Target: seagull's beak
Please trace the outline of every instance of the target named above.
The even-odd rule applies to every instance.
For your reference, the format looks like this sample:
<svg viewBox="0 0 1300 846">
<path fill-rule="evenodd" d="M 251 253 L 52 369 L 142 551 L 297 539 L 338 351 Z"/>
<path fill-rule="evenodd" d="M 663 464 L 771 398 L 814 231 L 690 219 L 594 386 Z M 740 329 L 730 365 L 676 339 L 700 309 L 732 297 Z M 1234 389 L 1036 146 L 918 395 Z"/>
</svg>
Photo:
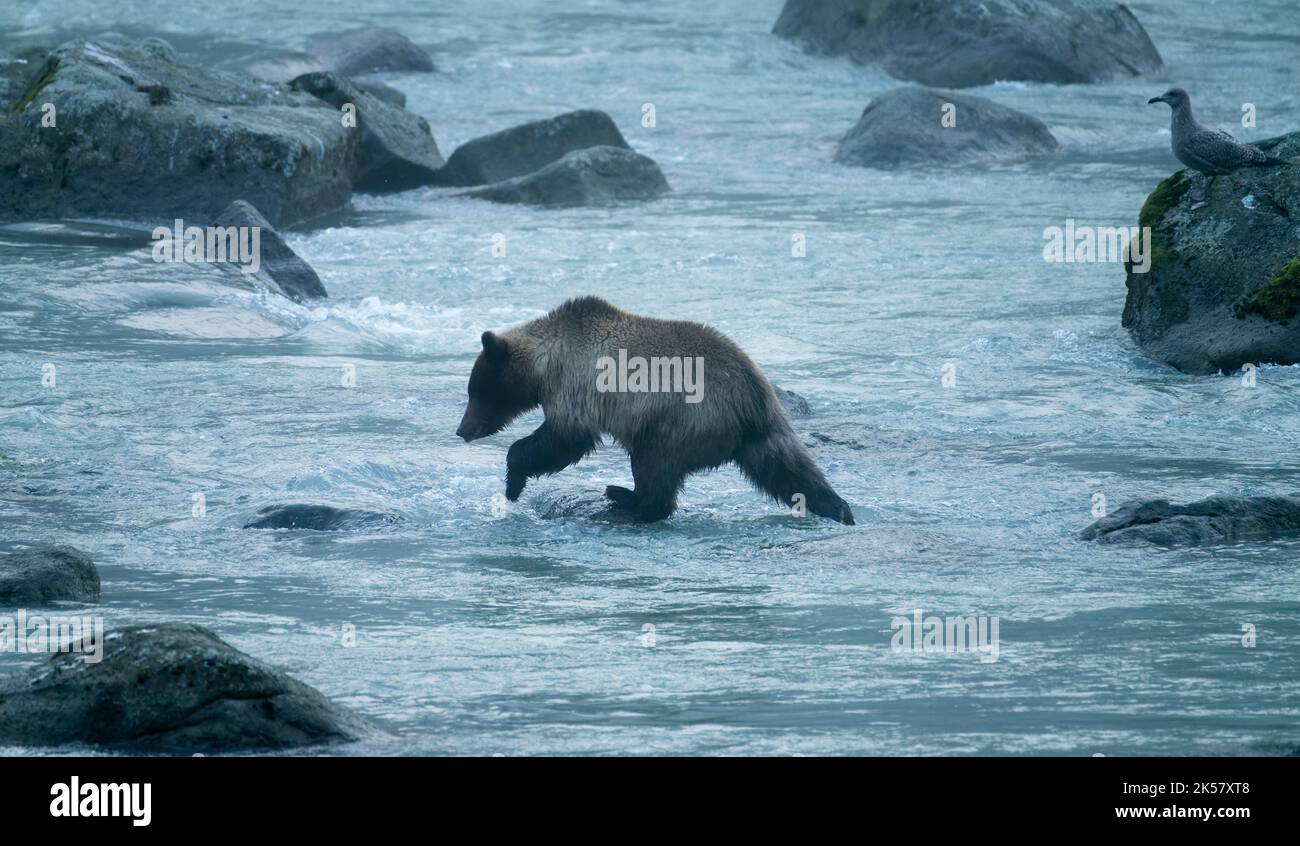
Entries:
<svg viewBox="0 0 1300 846">
<path fill-rule="evenodd" d="M 1149 99 L 1147 104 L 1153 104 L 1161 102 L 1165 102 L 1163 96 L 1160 96 Z"/>
</svg>

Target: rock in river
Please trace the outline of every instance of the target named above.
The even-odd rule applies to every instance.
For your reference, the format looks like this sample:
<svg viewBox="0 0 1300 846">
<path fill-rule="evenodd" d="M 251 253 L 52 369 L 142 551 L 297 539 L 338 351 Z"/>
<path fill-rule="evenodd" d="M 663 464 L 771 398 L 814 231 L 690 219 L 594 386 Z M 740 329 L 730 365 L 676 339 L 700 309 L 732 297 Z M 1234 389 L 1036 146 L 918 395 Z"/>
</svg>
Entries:
<svg viewBox="0 0 1300 846">
<path fill-rule="evenodd" d="M 353 110 L 350 116 L 360 134 L 360 149 L 352 176 L 353 188 L 358 191 L 370 193 L 394 193 L 433 183 L 435 172 L 445 164 L 426 120 L 365 91 L 351 80 L 333 73 L 319 72 L 299 76 L 290 83 L 294 89 L 306 91 L 336 109 L 340 116 L 349 105 Z"/>
<path fill-rule="evenodd" d="M 812 409 L 808 399 L 792 391 L 779 387 L 773 386 L 773 390 L 788 417 L 806 417 L 812 415 Z"/>
<path fill-rule="evenodd" d="M 70 546 L 56 546 L 0 555 L 0 605 L 11 607 L 44 605 L 54 601 L 97 602 L 100 597 L 100 580 L 96 567 L 86 554 Z"/>
<path fill-rule="evenodd" d="M 66 43 L 26 75 L 22 95 L 4 109 L 0 124 L 0 220 L 89 216 L 97 215 L 169 223 L 176 219 L 207 221 L 240 198 L 254 204 L 274 226 L 301 221 L 347 206 L 351 195 L 350 180 L 359 134 L 342 126 L 338 113 L 308 94 L 240 75 L 206 71 L 175 62 L 158 38 L 131 43 L 117 37 Z M 53 109 L 53 126 L 42 126 L 47 102 Z"/>
<path fill-rule="evenodd" d="M 483 185 L 502 181 L 532 173 L 574 151 L 599 146 L 631 149 L 609 115 L 600 111 L 582 110 L 563 114 L 553 118 L 531 122 L 469 141 L 456 149 L 436 178 L 436 184 L 455 187 Z"/>
<path fill-rule="evenodd" d="M 434 63 L 426 51 L 395 30 L 379 27 L 362 27 L 337 31 L 317 33 L 307 39 L 305 50 L 283 52 L 260 58 L 244 66 L 255 77 L 283 83 L 307 73 L 329 72 L 353 78 L 364 89 L 369 89 L 373 81 L 356 79 L 370 74 L 392 72 L 430 72 L 435 70 Z"/>
<path fill-rule="evenodd" d="M 247 529 L 293 529 L 323 531 L 350 530 L 372 528 L 399 522 L 399 518 L 393 515 L 359 509 L 341 508 L 325 505 L 299 504 L 288 504 L 265 507 L 259 510 L 256 516 L 243 526 Z"/>
<path fill-rule="evenodd" d="M 1300 209 L 1300 132 L 1260 143 L 1272 155 L 1289 161 L 1289 166 L 1245 169 L 1213 179 L 1187 169 L 1176 173 L 1160 183 L 1141 209 L 1138 225 L 1151 228 L 1150 264 L 1145 273 L 1141 263 L 1127 263 L 1127 296 L 1121 323 L 1144 352 L 1187 373 L 1237 372 L 1245 364 L 1300 362 L 1300 231 L 1295 218 Z"/>
<path fill-rule="evenodd" d="M 835 156 L 838 163 L 887 169 L 910 166 L 971 164 L 1023 159 L 1055 152 L 1059 145 L 1042 121 L 982 97 L 910 86 L 890 91 L 872 100 L 856 124 L 840 141 Z"/>
<path fill-rule="evenodd" d="M 344 30 L 318 33 L 307 38 L 306 51 L 320 60 L 324 67 L 346 76 L 351 76 L 379 72 L 432 72 L 435 68 L 432 59 L 426 51 L 396 30 L 380 27 L 359 27 Z"/>
<path fill-rule="evenodd" d="M 653 198 L 669 191 L 668 183 L 654 161 L 629 149 L 604 146 L 575 151 L 534 173 L 467 192 L 465 196 L 505 203 L 519 203 L 543 206 L 571 206 Z"/>
<path fill-rule="evenodd" d="M 1127 504 L 1084 529 L 1079 538 L 1108 544 L 1147 543 L 1166 547 L 1223 544 L 1250 541 L 1263 541 L 1300 535 L 1300 496 L 1266 496 L 1256 497 L 1214 496 L 1185 505 L 1172 504 L 1165 500 L 1149 500 Z"/>
<path fill-rule="evenodd" d="M 30 746 L 96 745 L 132 751 L 182 754 L 283 749 L 355 740 L 374 732 L 365 721 L 312 688 L 226 644 L 207 629 L 189 623 L 129 627 L 106 635 L 100 661 L 88 660 L 94 652 L 64 652 L 0 688 L 0 743 Z"/>
<path fill-rule="evenodd" d="M 241 200 L 233 203 L 218 216 L 215 222 L 216 227 L 244 227 L 257 228 L 260 258 L 258 270 L 254 274 L 271 288 L 297 302 L 327 297 L 327 292 L 314 269 L 296 254 L 284 241 L 280 235 L 252 205 Z M 225 263 L 223 269 L 238 274 L 241 281 L 246 278 L 239 263 Z"/>
<path fill-rule="evenodd" d="M 1161 71 L 1163 63 L 1149 37 L 1127 6 L 1113 0 L 828 0 L 787 0 L 773 30 L 774 34 L 803 43 L 810 51 L 831 55 L 846 55 L 858 63 L 879 65 L 893 77 L 932 86 L 958 88 L 986 85 L 1002 80 L 1061 84 L 1097 82 Z"/>
</svg>

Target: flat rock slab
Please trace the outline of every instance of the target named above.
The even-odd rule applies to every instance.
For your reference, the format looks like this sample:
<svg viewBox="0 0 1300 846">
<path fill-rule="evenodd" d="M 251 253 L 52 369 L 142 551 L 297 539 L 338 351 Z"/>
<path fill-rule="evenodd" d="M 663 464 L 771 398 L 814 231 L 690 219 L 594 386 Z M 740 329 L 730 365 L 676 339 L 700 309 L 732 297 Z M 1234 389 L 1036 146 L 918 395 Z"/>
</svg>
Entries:
<svg viewBox="0 0 1300 846">
<path fill-rule="evenodd" d="M 13 607 L 42 605 L 57 601 L 99 602 L 101 587 L 97 568 L 86 554 L 70 546 L 54 546 L 0 556 L 0 605 Z"/>
<path fill-rule="evenodd" d="M 532 173 L 574 151 L 594 147 L 630 148 L 611 118 L 604 111 L 580 110 L 504 130 L 466 142 L 455 150 L 435 179 L 437 185 L 453 187 L 473 186 L 499 182 Z"/>
<path fill-rule="evenodd" d="M 260 509 L 254 518 L 244 525 L 244 529 L 292 529 L 322 531 L 339 531 L 375 528 L 400 522 L 400 518 L 394 515 L 358 509 L 342 508 L 324 505 L 300 504 L 271 505 Z"/>
<path fill-rule="evenodd" d="M 1019 160 L 1052 153 L 1058 149 L 1058 143 L 1044 124 L 1036 118 L 984 98 L 955 92 L 909 86 L 890 91 L 872 100 L 856 124 L 838 143 L 834 161 L 844 164 L 890 169 L 902 167 L 960 165 Z"/>
<path fill-rule="evenodd" d="M 1191 170 L 1178 171 L 1155 187 L 1140 211 L 1139 226 L 1151 228 L 1151 263 L 1144 273 L 1140 265 L 1126 264 L 1127 296 L 1121 321 L 1138 347 L 1150 356 L 1188 373 L 1238 372 L 1244 364 L 1300 364 L 1300 241 L 1297 237 L 1295 213 L 1300 207 L 1300 132 L 1259 143 L 1272 155 L 1290 162 L 1288 166 L 1242 169 L 1213 180 Z"/>
<path fill-rule="evenodd" d="M 359 142 L 358 134 L 343 127 L 338 115 L 309 94 L 241 75 L 211 72 L 178 63 L 167 44 L 155 38 L 134 42 L 112 38 L 65 43 L 26 76 L 23 95 L 0 111 L 0 220 L 102 216 L 170 224 L 175 219 L 207 222 L 237 199 L 251 202 L 276 227 L 345 208 L 351 197 L 350 176 Z M 45 102 L 55 107 L 55 126 L 41 126 Z"/>
<path fill-rule="evenodd" d="M 895 78 L 937 87 L 960 88 L 987 85 L 1000 81 L 1027 81 L 1059 84 L 1090 83 L 1157 72 L 1163 68 L 1162 59 L 1142 26 L 1126 5 L 1110 0 L 832 0 L 787 0 L 773 30 L 773 34 L 799 42 L 814 53 L 846 56 L 861 64 L 877 64 Z"/>
<path fill-rule="evenodd" d="M 339 119 L 343 120 L 343 109 L 349 105 L 353 108 L 354 130 L 360 133 L 360 148 L 352 175 L 354 190 L 370 193 L 394 193 L 433 183 L 435 173 L 445 164 L 429 126 L 425 119 L 368 92 L 348 78 L 330 72 L 319 72 L 300 75 L 290 83 L 292 88 L 308 92 L 335 109 Z"/>
<path fill-rule="evenodd" d="M 186 623 L 131 627 L 109 633 L 104 639 L 102 659 L 95 663 L 91 652 L 61 652 L 26 676 L 0 687 L 0 742 L 25 746 L 97 745 L 131 751 L 182 754 L 284 749 L 355 740 L 374 732 L 365 721 L 312 688 L 226 644 L 208 629 Z"/>
<path fill-rule="evenodd" d="M 253 274 L 244 274 L 239 263 L 225 263 L 222 268 L 246 281 L 248 276 L 255 276 L 269 287 L 296 302 L 300 302 L 327 297 L 327 292 L 314 269 L 291 249 L 276 230 L 251 204 L 241 200 L 233 203 L 218 216 L 213 225 L 224 228 L 237 227 L 257 227 L 260 258 L 258 270 Z"/>
<path fill-rule="evenodd" d="M 600 204 L 622 201 L 652 199 L 669 191 L 669 185 L 655 162 L 651 159 L 627 149 L 612 147 L 594 147 L 569 153 L 559 160 L 534 173 L 467 192 L 460 195 L 502 203 L 516 203 L 550 207 Z"/>
<path fill-rule="evenodd" d="M 1216 545 L 1252 541 L 1266 541 L 1300 535 L 1300 496 L 1256 497 L 1214 496 L 1185 505 L 1172 504 L 1165 500 L 1151 500 L 1127 504 L 1090 525 L 1079 534 L 1080 539 L 1107 544 L 1150 544 L 1167 547 Z"/>
</svg>

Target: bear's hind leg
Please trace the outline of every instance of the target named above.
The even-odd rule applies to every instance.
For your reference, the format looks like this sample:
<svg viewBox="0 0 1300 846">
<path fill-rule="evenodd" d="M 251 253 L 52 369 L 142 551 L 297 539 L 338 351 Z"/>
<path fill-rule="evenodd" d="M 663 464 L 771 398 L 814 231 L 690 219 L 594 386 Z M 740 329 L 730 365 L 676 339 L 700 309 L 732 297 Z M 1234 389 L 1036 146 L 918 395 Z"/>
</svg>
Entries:
<svg viewBox="0 0 1300 846">
<path fill-rule="evenodd" d="M 795 496 L 802 496 L 808 512 L 850 525 L 855 523 L 850 506 L 833 490 L 804 448 L 789 430 L 779 430 L 760 440 L 746 443 L 737 450 L 734 460 L 744 473 L 755 485 L 781 503 L 789 506 L 795 504 Z"/>
<path fill-rule="evenodd" d="M 665 463 L 664 455 L 651 453 L 651 457 L 639 459 L 637 455 L 632 456 L 632 470 L 635 488 L 631 493 L 631 501 L 628 507 L 635 520 L 642 522 L 653 522 L 667 518 L 675 511 L 677 496 L 685 480 L 687 473 L 679 468 Z M 618 502 L 618 498 L 610 497 Z"/>
</svg>

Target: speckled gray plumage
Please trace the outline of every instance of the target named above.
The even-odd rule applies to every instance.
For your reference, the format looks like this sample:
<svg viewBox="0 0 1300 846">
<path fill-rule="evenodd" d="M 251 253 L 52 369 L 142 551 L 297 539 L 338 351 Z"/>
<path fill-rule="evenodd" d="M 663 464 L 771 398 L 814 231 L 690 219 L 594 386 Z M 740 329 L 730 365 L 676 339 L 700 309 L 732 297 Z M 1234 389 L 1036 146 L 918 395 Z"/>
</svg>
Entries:
<svg viewBox="0 0 1300 846">
<path fill-rule="evenodd" d="M 1225 175 L 1244 167 L 1264 167 L 1285 164 L 1282 160 L 1272 157 L 1256 146 L 1239 142 L 1226 132 L 1200 124 L 1194 117 L 1188 93 L 1180 88 L 1175 88 L 1149 102 L 1167 102 L 1171 107 L 1171 145 L 1175 156 L 1186 166 L 1210 176 Z"/>
</svg>

